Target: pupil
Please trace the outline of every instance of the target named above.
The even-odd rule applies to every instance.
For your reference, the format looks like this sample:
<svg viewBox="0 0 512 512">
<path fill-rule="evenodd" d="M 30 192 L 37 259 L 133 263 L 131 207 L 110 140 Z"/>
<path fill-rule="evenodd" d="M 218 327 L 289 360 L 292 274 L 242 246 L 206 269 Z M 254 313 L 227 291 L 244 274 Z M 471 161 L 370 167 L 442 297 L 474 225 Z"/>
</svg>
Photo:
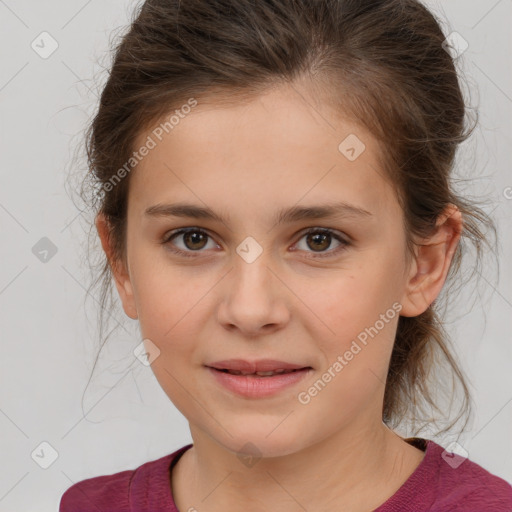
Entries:
<svg viewBox="0 0 512 512">
<path fill-rule="evenodd" d="M 203 248 L 205 244 L 206 238 L 203 233 L 195 232 L 188 232 L 190 233 L 185 233 L 184 237 L 185 243 L 190 249 L 198 249 Z M 188 241 L 192 241 L 192 247 L 189 246 Z M 199 243 L 200 247 L 196 247 L 193 245 L 197 243 Z M 202 244 L 200 243 L 203 242 Z"/>
<path fill-rule="evenodd" d="M 322 250 L 322 249 L 326 249 L 329 245 L 328 241 L 330 236 L 329 234 L 316 233 L 314 234 L 309 234 L 307 238 L 308 240 L 308 244 L 311 240 L 312 241 L 316 244 L 318 243 L 316 242 L 324 242 L 323 246 L 316 245 L 318 246 L 316 247 Z"/>
<path fill-rule="evenodd" d="M 199 249 L 205 246 L 206 237 L 203 233 L 195 232 L 188 232 L 190 233 L 185 233 L 184 237 L 186 245 L 191 249 Z M 323 250 L 329 247 L 330 234 L 319 233 L 308 234 L 307 239 L 309 245 L 312 241 L 314 246 L 316 244 L 316 249 Z M 198 248 L 196 244 L 200 244 Z"/>
</svg>

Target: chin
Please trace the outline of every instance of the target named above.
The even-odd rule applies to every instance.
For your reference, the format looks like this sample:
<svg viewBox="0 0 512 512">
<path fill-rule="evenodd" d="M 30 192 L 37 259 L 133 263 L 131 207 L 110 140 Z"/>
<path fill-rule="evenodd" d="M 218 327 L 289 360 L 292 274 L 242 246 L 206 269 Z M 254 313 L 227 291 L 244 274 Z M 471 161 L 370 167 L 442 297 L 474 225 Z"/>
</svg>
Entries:
<svg viewBox="0 0 512 512">
<path fill-rule="evenodd" d="M 232 423 L 229 429 L 229 434 L 223 431 L 220 438 L 216 436 L 212 436 L 221 446 L 235 454 L 240 458 L 243 464 L 246 459 L 250 462 L 246 464 L 249 468 L 251 464 L 262 458 L 277 457 L 286 456 L 298 452 L 307 446 L 306 440 L 300 436 L 300 432 L 290 431 L 289 427 L 285 426 L 286 420 L 280 426 L 278 421 L 270 430 L 265 423 L 264 427 L 255 425 L 253 421 L 244 425 L 240 424 L 240 428 L 235 429 Z"/>
</svg>

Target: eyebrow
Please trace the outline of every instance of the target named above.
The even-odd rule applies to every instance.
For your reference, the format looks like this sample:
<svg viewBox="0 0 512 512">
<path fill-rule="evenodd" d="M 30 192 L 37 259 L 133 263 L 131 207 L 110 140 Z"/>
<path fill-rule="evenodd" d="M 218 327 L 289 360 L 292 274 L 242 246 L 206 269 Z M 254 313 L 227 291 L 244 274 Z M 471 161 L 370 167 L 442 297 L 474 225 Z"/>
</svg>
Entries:
<svg viewBox="0 0 512 512">
<path fill-rule="evenodd" d="M 303 206 L 295 206 L 279 210 L 274 218 L 274 224 L 278 225 L 295 222 L 307 219 L 338 218 L 352 217 L 353 218 L 367 218 L 373 216 L 372 213 L 360 207 L 344 202 L 336 202 L 319 205 Z M 177 203 L 173 204 L 158 204 L 148 207 L 145 211 L 145 216 L 160 217 L 182 217 L 198 219 L 206 219 L 220 222 L 226 224 L 229 220 L 216 213 L 208 207 L 204 207 L 186 203 Z"/>
</svg>

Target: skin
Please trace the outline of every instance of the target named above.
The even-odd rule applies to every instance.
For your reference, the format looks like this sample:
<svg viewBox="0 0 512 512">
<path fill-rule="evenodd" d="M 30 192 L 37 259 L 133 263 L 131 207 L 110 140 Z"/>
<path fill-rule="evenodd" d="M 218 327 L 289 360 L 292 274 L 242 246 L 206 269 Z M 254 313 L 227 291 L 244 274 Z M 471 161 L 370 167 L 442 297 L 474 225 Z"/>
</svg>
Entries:
<svg viewBox="0 0 512 512">
<path fill-rule="evenodd" d="M 179 460 L 172 473 L 172 491 L 179 510 L 219 511 L 236 510 L 322 511 L 333 510 L 357 512 L 373 510 L 393 495 L 422 461 L 423 452 L 411 446 L 382 423 L 384 386 L 398 320 L 398 314 L 306 405 L 299 403 L 296 394 L 309 388 L 349 348 L 354 338 L 398 302 L 403 316 L 417 316 L 427 309 L 441 291 L 463 226 L 460 212 L 451 205 L 439 219 L 437 230 L 407 259 L 402 213 L 393 188 L 379 167 L 380 148 L 373 136 L 360 125 L 330 110 L 326 101 L 308 89 L 280 85 L 248 101 L 231 104 L 200 103 L 140 162 L 131 176 L 128 201 L 126 253 L 122 262 L 113 260 L 105 219 L 99 214 L 95 223 L 104 249 L 111 262 L 117 289 L 128 317 L 139 320 L 142 337 L 150 340 L 161 352 L 151 365 L 161 387 L 189 422 L 194 445 Z M 237 397 L 216 383 L 203 364 L 230 358 L 273 358 L 314 368 L 303 382 L 272 397 L 255 399 Z M 280 208 L 323 204 L 342 200 L 370 211 L 371 216 L 305 219 L 277 226 L 272 218 Z M 206 219 L 146 216 L 143 211 L 154 204 L 178 202 L 207 206 L 227 219 L 225 223 Z M 302 234 L 306 228 L 328 228 L 351 241 L 342 251 L 334 236 L 319 246 Z M 349 134 L 356 134 L 367 148 L 353 163 L 337 147 Z M 210 235 L 202 245 L 181 235 L 163 245 L 166 234 L 181 227 L 199 227 Z M 264 252 L 249 264 L 235 250 L 248 235 L 255 239 Z M 237 456 L 248 441 L 256 447 L 261 458 L 249 468 Z M 178 256 L 168 249 L 173 245 L 194 257 Z M 150 131 L 139 136 L 141 146 Z"/>
</svg>

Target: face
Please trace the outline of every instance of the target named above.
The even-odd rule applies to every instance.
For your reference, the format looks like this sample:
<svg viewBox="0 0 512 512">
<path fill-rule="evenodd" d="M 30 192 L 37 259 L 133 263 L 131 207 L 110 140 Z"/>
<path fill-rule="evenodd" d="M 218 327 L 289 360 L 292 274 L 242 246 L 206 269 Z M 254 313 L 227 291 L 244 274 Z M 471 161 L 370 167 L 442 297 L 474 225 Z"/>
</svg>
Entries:
<svg viewBox="0 0 512 512">
<path fill-rule="evenodd" d="M 286 455 L 316 444 L 344 430 L 356 429 L 360 432 L 381 423 L 384 384 L 400 311 L 414 314 L 408 286 L 417 266 L 407 267 L 402 213 L 394 191 L 379 166 L 380 149 L 375 139 L 362 127 L 333 112 L 307 92 L 280 86 L 250 101 L 233 105 L 199 104 L 159 141 L 150 130 L 140 135 L 137 148 L 150 136 L 157 142 L 132 173 L 128 198 L 126 264 L 115 276 L 126 314 L 138 320 L 149 352 L 158 353 L 151 366 L 163 390 L 191 424 L 191 428 L 235 453 L 250 441 L 262 455 Z M 282 376 L 230 376 L 207 367 L 231 359 L 253 362 L 267 358 L 309 369 Z M 212 211 L 210 215 L 192 215 L 195 207 Z M 313 211 L 329 206 L 334 208 L 331 213 Z M 193 208 L 172 209 L 179 204 Z"/>
</svg>

